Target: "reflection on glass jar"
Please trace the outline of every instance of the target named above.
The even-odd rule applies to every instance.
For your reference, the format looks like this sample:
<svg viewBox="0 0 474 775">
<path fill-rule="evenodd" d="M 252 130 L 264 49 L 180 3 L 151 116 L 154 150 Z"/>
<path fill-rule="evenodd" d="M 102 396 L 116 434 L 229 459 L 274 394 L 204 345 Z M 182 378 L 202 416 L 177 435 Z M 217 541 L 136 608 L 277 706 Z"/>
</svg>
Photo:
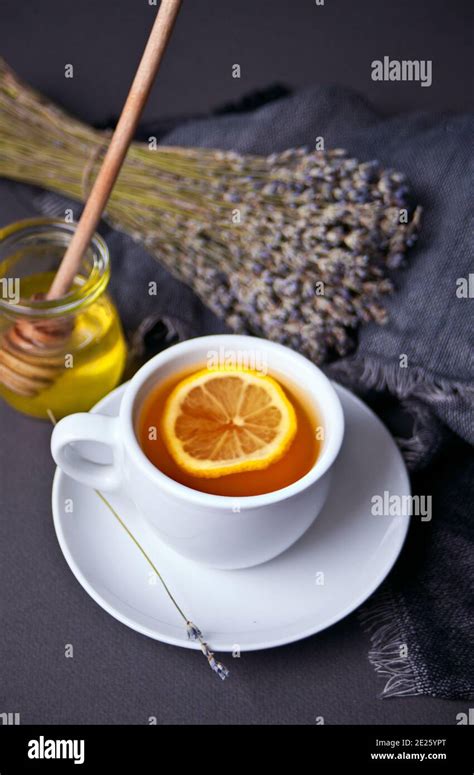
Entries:
<svg viewBox="0 0 474 775">
<path fill-rule="evenodd" d="M 0 230 L 0 395 L 13 407 L 27 414 L 46 419 L 51 411 L 56 419 L 73 412 L 86 411 L 118 384 L 125 366 L 126 346 L 117 310 L 106 292 L 110 276 L 108 247 L 99 235 L 95 235 L 69 293 L 58 300 L 44 300 L 74 230 L 75 225 L 48 219 L 34 219 L 15 223 Z"/>
</svg>

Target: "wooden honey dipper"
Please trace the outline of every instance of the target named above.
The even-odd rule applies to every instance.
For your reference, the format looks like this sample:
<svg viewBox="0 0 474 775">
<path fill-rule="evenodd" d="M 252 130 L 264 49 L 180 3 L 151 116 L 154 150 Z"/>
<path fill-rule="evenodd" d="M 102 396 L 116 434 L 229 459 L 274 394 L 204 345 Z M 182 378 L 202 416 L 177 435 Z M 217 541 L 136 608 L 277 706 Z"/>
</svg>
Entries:
<svg viewBox="0 0 474 775">
<path fill-rule="evenodd" d="M 76 229 L 45 299 L 50 300 L 60 299 L 70 289 L 79 269 L 81 261 L 95 232 L 123 163 L 166 49 L 182 0 L 161 0 L 161 4 L 142 57 L 114 133 Z M 19 321 L 6 332 L 1 343 L 0 354 L 0 382 L 10 390 L 22 396 L 33 397 L 53 383 L 64 366 L 65 347 L 73 329 L 72 320 Z"/>
</svg>

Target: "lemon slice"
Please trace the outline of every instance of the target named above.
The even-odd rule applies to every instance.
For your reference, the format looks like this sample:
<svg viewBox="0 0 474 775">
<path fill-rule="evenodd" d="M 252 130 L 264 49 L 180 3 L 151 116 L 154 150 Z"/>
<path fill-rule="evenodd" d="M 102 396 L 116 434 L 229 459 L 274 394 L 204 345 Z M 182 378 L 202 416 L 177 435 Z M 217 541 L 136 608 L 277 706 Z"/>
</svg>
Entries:
<svg viewBox="0 0 474 775">
<path fill-rule="evenodd" d="M 287 451 L 296 433 L 297 425 L 295 410 L 280 386 L 273 378 L 252 371 L 225 368 L 221 370 L 201 370 L 182 380 L 171 392 L 164 407 L 162 425 L 163 437 L 168 450 L 175 461 L 181 468 L 197 477 L 214 478 L 240 472 L 264 469 L 277 460 Z"/>
</svg>

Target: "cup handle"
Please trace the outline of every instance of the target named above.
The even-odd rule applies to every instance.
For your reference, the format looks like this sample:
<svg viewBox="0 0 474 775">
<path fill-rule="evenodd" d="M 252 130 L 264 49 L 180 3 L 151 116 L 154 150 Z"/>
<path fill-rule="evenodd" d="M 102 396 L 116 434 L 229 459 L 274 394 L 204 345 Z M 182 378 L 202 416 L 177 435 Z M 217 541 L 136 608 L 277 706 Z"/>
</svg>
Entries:
<svg viewBox="0 0 474 775">
<path fill-rule="evenodd" d="M 51 441 L 51 451 L 54 459 L 59 468 L 72 478 L 81 483 L 92 488 L 105 491 L 112 491 L 118 489 L 122 483 L 121 448 L 119 437 L 119 418 L 99 414 L 77 413 L 61 419 L 53 430 Z M 112 449 L 113 459 L 113 464 L 101 464 L 85 458 L 73 447 L 73 442 L 88 441 L 101 443 Z"/>
</svg>

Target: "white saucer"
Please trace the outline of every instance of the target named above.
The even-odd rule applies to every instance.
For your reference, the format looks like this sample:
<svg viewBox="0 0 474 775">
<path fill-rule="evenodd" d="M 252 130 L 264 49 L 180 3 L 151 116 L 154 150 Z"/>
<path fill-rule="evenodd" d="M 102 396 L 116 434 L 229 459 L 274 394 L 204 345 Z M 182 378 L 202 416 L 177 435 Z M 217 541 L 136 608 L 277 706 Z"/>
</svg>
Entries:
<svg viewBox="0 0 474 775">
<path fill-rule="evenodd" d="M 323 630 L 349 614 L 371 595 L 387 575 L 398 556 L 407 533 L 409 518 L 404 516 L 372 516 L 371 498 L 387 490 L 392 495 L 410 495 L 409 480 L 402 458 L 391 436 L 375 415 L 357 398 L 344 388 L 336 386 L 344 410 L 346 425 L 345 440 L 335 467 L 331 491 L 326 506 L 306 534 L 288 550 L 270 562 L 250 569 L 227 571 L 208 569 L 183 558 L 164 545 L 124 493 L 113 493 L 106 497 L 148 553 L 186 615 L 199 627 L 211 648 L 217 651 L 258 650 L 290 643 Z M 94 491 L 77 483 L 57 469 L 54 480 L 52 501 L 55 528 L 62 551 L 73 573 L 92 598 L 113 616 L 133 629 L 160 641 L 189 648 L 199 648 L 198 644 L 188 641 L 184 624 L 143 556 Z M 124 389 L 122 385 L 101 401 L 92 411 L 112 415 L 117 414 Z M 95 455 L 103 461 L 103 451 Z"/>
</svg>

